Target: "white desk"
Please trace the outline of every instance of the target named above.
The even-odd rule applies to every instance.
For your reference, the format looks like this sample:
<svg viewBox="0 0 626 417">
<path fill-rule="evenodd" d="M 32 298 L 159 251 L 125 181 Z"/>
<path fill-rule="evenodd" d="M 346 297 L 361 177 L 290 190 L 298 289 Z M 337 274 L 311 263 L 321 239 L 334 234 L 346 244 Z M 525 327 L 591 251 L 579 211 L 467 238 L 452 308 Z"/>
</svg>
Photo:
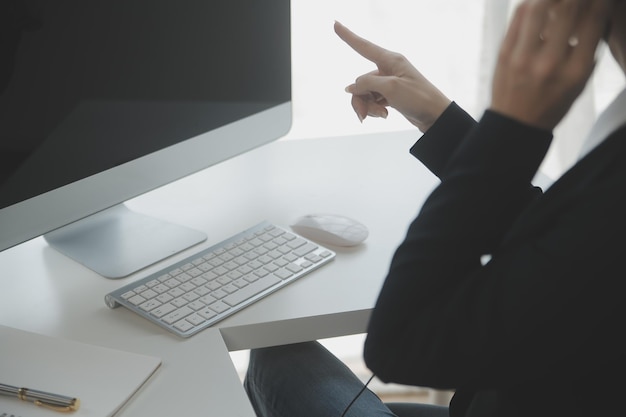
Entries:
<svg viewBox="0 0 626 417">
<path fill-rule="evenodd" d="M 107 280 L 50 249 L 41 237 L 1 253 L 0 324 L 35 332 L 162 358 L 163 364 L 159 371 L 122 411 L 121 416 L 254 416 L 230 358 L 229 351 L 351 334 L 362 333 L 393 253 L 423 200 L 438 181 L 407 152 L 418 136 L 418 131 L 310 140 L 278 141 L 130 201 L 126 204 L 134 210 L 207 231 L 209 238 L 201 247 L 207 247 L 265 219 L 285 226 L 302 214 L 326 212 L 349 215 L 370 227 L 370 236 L 364 245 L 350 249 L 332 248 L 338 252 L 335 261 L 224 321 L 188 339 L 178 338 L 126 309 L 109 310 L 102 301 L 105 294 L 162 267 L 163 262 L 122 280 Z M 180 259 L 190 254 L 189 249 L 169 261 Z"/>
</svg>

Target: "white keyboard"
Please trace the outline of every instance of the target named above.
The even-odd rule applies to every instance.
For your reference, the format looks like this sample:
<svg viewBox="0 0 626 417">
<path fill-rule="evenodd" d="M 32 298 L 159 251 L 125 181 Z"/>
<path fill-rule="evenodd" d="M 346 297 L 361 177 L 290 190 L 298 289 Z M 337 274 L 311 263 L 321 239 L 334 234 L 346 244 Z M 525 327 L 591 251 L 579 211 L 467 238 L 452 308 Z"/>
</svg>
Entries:
<svg viewBox="0 0 626 417">
<path fill-rule="evenodd" d="M 240 310 L 334 259 L 335 253 L 292 232 L 267 222 L 263 222 L 169 267 L 118 289 L 106 295 L 105 300 L 108 307 L 115 308 L 121 305 L 174 333 L 182 337 L 188 337 Z"/>
</svg>

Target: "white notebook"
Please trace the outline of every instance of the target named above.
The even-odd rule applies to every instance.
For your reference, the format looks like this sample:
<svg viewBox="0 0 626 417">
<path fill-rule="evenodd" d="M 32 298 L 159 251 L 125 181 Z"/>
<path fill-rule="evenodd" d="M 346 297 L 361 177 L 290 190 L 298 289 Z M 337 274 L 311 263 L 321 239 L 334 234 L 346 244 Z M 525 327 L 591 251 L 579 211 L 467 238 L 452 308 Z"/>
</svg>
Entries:
<svg viewBox="0 0 626 417">
<path fill-rule="evenodd" d="M 77 398 L 82 402 L 78 411 L 65 414 L 52 411 L 9 397 L 0 395 L 0 415 L 20 417 L 53 417 L 59 415 L 82 417 L 102 417 L 114 415 L 158 369 L 161 363 L 159 358 L 120 351 L 37 334 L 0 326 L 0 383 L 39 390 Z"/>
</svg>

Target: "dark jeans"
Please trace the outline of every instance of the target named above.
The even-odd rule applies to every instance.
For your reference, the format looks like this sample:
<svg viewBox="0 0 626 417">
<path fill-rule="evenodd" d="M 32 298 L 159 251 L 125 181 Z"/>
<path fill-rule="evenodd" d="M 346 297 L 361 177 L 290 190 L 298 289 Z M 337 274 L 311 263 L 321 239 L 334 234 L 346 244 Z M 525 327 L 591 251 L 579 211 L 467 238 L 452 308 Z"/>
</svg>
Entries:
<svg viewBox="0 0 626 417">
<path fill-rule="evenodd" d="M 348 405 L 363 387 L 363 383 L 356 377 L 348 367 L 317 342 L 308 342 L 298 344 L 251 350 L 250 361 L 244 384 L 249 397 L 258 417 L 340 417 Z M 423 404 L 405 403 L 385 404 L 367 388 L 350 408 L 345 417 L 377 417 L 381 416 L 414 417 L 448 417 L 448 407 Z"/>
</svg>

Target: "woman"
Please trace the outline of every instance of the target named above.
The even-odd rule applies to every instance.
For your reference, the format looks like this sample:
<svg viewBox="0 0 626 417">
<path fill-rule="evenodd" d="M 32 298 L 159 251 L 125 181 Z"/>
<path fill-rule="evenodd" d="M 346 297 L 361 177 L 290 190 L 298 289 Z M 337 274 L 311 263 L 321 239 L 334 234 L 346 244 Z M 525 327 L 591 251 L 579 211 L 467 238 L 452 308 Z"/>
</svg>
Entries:
<svg viewBox="0 0 626 417">
<path fill-rule="evenodd" d="M 595 124 L 579 162 L 544 193 L 530 183 L 547 151 L 555 128 L 583 89 L 593 71 L 597 46 L 604 36 L 617 62 L 626 73 L 626 3 L 614 0 L 527 0 L 518 7 L 501 48 L 493 82 L 491 105 L 477 123 L 439 91 L 399 54 L 389 52 L 355 35 L 339 23 L 334 27 L 338 35 L 361 55 L 378 65 L 376 71 L 362 76 L 347 88 L 359 119 L 387 115 L 387 107 L 393 107 L 425 133 L 410 151 L 442 180 L 427 199 L 396 252 L 369 323 L 364 355 L 368 366 L 382 381 L 455 390 L 450 407 L 384 405 L 366 390 L 346 412 L 351 416 L 463 416 L 550 416 L 617 415 L 622 413 L 621 395 L 626 386 L 621 377 L 626 370 L 625 343 L 619 332 L 626 323 L 626 266 L 622 260 L 626 245 L 626 95 L 622 92 Z M 253 351 L 246 386 L 258 415 L 340 416 L 361 386 L 342 365 L 315 342 Z"/>
</svg>

